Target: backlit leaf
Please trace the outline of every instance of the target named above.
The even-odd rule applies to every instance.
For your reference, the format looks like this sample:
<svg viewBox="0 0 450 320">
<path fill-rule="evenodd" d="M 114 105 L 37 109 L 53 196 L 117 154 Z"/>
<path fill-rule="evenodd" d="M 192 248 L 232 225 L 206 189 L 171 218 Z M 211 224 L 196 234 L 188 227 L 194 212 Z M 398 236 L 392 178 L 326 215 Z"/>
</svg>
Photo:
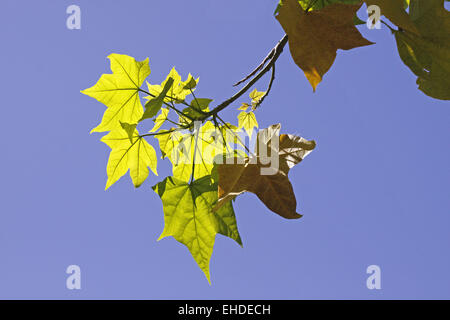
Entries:
<svg viewBox="0 0 450 320">
<path fill-rule="evenodd" d="M 238 116 L 238 127 L 240 128 L 244 128 L 248 135 L 251 136 L 255 127 L 258 128 L 258 123 L 256 119 L 255 115 L 252 111 L 248 112 L 242 111 Z"/>
<path fill-rule="evenodd" d="M 237 109 L 240 110 L 245 111 L 251 106 L 247 103 L 242 103 L 242 105 Z"/>
<path fill-rule="evenodd" d="M 165 84 L 162 91 L 159 94 L 159 95 L 153 98 L 145 97 L 145 98 L 150 100 L 145 104 L 145 110 L 143 115 L 141 119 L 141 121 L 145 119 L 152 118 L 157 114 L 162 107 L 165 98 L 172 86 L 174 82 L 172 78 L 169 78 Z"/>
<path fill-rule="evenodd" d="M 261 99 L 266 93 L 267 92 L 261 92 L 256 90 L 258 89 L 254 89 L 249 95 L 251 99 L 253 109 L 254 108 L 259 104 L 259 103 Z"/>
<path fill-rule="evenodd" d="M 157 165 L 157 159 L 155 149 L 142 137 L 140 137 L 136 128 L 130 138 L 128 130 L 134 125 L 123 124 L 127 131 L 120 126 L 106 135 L 101 140 L 112 149 L 108 160 L 107 169 L 108 180 L 105 189 L 107 189 L 129 171 L 134 185 L 137 188 L 145 181 L 149 173 L 148 167 L 157 175 L 156 167 Z"/>
<path fill-rule="evenodd" d="M 217 166 L 219 184 L 218 189 L 219 200 L 215 210 L 244 192 L 251 192 L 257 195 L 260 200 L 272 211 L 287 219 L 296 219 L 302 216 L 296 212 L 297 201 L 291 184 L 288 178 L 289 169 L 301 161 L 315 148 L 315 142 L 291 135 L 279 135 L 280 125 L 274 125 L 258 133 L 258 141 L 261 141 L 262 145 L 257 144 L 257 148 L 254 157 L 244 159 L 239 163 L 235 158 L 227 159 L 224 163 Z M 274 151 L 278 159 L 275 164 L 267 161 Z M 257 149 L 264 145 L 271 151 L 263 154 L 261 149 Z M 276 145 L 272 142 L 279 141 Z"/>
<path fill-rule="evenodd" d="M 150 132 L 156 132 L 165 122 L 168 118 L 169 110 L 168 108 L 162 108 L 160 114 L 156 117 L 154 121 L 154 125 Z"/>
<path fill-rule="evenodd" d="M 172 164 L 172 168 L 173 176 L 178 179 L 186 182 L 190 180 L 192 175 L 192 169 L 194 169 L 194 179 L 199 179 L 210 174 L 214 164 L 214 158 L 219 152 L 214 146 L 218 144 L 211 138 L 211 133 L 215 131 L 215 127 L 211 122 L 207 121 L 203 126 L 195 128 L 193 131 L 186 130 L 168 135 L 159 135 L 156 137 L 160 143 L 160 148 L 164 157 L 168 157 Z"/>
<path fill-rule="evenodd" d="M 148 58 L 140 63 L 130 56 L 117 54 L 112 54 L 107 57 L 110 59 L 112 74 L 104 74 L 93 87 L 86 89 L 81 92 L 100 101 L 108 107 L 105 112 L 101 123 L 90 132 L 100 132 L 109 131 L 119 127 L 121 122 L 132 124 L 138 123 L 142 116 L 143 110 L 139 95 L 139 90 L 145 79 L 150 73 L 150 68 L 148 62 Z"/>
<path fill-rule="evenodd" d="M 209 107 L 210 103 L 214 100 L 203 98 L 196 98 L 198 99 L 193 99 L 190 104 L 191 106 L 183 109 L 182 112 L 193 119 L 198 119 L 204 116 L 204 113 L 209 111 Z M 179 119 L 180 123 L 187 124 L 187 121 L 185 117 L 180 116 Z"/>
<path fill-rule="evenodd" d="M 194 79 L 190 73 L 186 81 L 181 81 L 181 77 L 173 67 L 166 79 L 159 85 L 152 85 L 147 82 L 149 93 L 154 96 L 158 96 L 163 90 L 167 82 L 171 77 L 173 81 L 173 84 L 168 92 L 166 98 L 163 100 L 166 102 L 171 102 L 173 101 L 177 103 L 184 101 L 187 95 L 191 94 L 191 90 L 189 89 L 192 85 L 193 82 L 198 83 L 198 79 Z"/>
<path fill-rule="evenodd" d="M 163 205 L 164 217 L 165 225 L 164 230 L 159 239 L 170 236 L 172 236 L 178 241 L 186 246 L 210 283 L 210 260 L 212 253 L 216 234 L 219 233 L 232 239 L 242 246 L 242 242 L 238 230 L 235 216 L 231 201 L 216 211 L 211 210 L 217 201 L 217 184 L 213 184 L 210 177 L 207 176 L 189 183 L 170 176 L 153 187 L 155 191 L 161 198 Z"/>
</svg>

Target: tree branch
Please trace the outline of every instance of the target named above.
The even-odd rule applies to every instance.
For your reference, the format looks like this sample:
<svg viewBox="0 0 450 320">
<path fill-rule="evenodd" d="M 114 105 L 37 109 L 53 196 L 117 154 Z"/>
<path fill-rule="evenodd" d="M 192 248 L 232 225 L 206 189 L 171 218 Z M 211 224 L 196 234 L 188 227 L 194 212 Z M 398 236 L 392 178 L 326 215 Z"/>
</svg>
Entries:
<svg viewBox="0 0 450 320">
<path fill-rule="evenodd" d="M 275 48 L 273 48 L 260 64 L 249 74 L 244 78 L 234 84 L 233 86 L 237 86 L 245 82 L 255 75 L 255 74 L 263 68 L 270 59 L 272 59 L 275 52 Z"/>
<path fill-rule="evenodd" d="M 211 111 L 206 113 L 202 120 L 206 119 L 210 116 L 215 115 L 227 107 L 239 98 L 246 92 L 265 74 L 270 70 L 275 63 L 279 57 L 288 41 L 287 33 L 278 43 L 273 50 L 275 51 L 272 57 L 262 70 L 260 70 L 258 74 L 250 81 L 239 91 L 230 98 L 226 100 L 217 106 Z"/>
</svg>

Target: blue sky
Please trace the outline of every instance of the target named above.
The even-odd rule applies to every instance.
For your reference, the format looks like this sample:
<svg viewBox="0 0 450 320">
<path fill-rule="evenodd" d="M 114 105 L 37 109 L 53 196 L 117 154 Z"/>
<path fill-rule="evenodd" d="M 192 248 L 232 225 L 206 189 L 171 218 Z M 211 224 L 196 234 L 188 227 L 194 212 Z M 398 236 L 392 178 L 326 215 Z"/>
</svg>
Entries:
<svg viewBox="0 0 450 320">
<path fill-rule="evenodd" d="M 339 299 L 450 298 L 450 246 L 449 147 L 450 104 L 429 98 L 417 89 L 414 76 L 399 59 L 394 39 L 386 28 L 375 30 L 359 27 L 364 36 L 378 44 L 345 52 L 339 51 L 335 63 L 315 93 L 286 50 L 277 64 L 277 78 L 271 93 L 257 113 L 260 127 L 282 122 L 282 132 L 297 134 L 317 141 L 317 150 L 289 173 L 303 219 L 292 221 L 284 220 L 264 207 L 254 195 L 246 194 L 236 200 L 235 209 L 244 247 L 218 235 L 211 264 L 212 283 L 211 287 L 185 247 L 171 238 L 156 242 L 163 228 L 163 216 L 160 198 L 149 188 L 169 174 L 170 164 L 160 161 L 158 177 L 152 176 L 136 191 L 127 176 L 105 193 L 108 148 L 98 140 L 102 135 L 88 133 L 99 121 L 104 109 L 101 104 L 79 92 L 95 83 L 101 74 L 110 72 L 106 56 L 111 53 L 128 54 L 141 60 L 149 56 L 152 73 L 148 81 L 159 84 L 174 65 L 184 78 L 189 72 L 200 77 L 197 96 L 221 101 L 235 93 L 232 85 L 255 66 L 284 34 L 272 14 L 277 0 L 185 1 L 125 0 L 65 1 L 21 1 L 3 0 L 0 14 L 2 111 L 1 139 L 0 220 L 0 298 L 10 298 L 215 299 Z M 66 267 L 72 264 L 80 265 L 82 274 L 82 290 L 66 289 Z M 80 5 L 82 13 L 82 30 L 66 29 L 66 8 L 72 4 Z M 373 264 L 380 265 L 382 274 L 382 290 L 366 289 L 366 268 Z M 222 113 L 226 120 L 235 122 L 237 104 Z M 263 90 L 267 82 L 266 78 L 256 88 Z"/>
</svg>

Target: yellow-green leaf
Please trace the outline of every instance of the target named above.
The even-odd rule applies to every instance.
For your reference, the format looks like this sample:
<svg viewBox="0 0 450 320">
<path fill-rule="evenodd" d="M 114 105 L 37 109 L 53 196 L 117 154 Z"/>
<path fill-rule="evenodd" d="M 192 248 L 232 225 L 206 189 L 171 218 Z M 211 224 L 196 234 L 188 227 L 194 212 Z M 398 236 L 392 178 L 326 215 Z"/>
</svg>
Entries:
<svg viewBox="0 0 450 320">
<path fill-rule="evenodd" d="M 150 68 L 148 62 L 148 58 L 140 62 L 129 56 L 117 54 L 112 54 L 107 57 L 110 58 L 112 74 L 106 74 L 102 75 L 96 84 L 90 88 L 81 91 L 82 93 L 94 98 L 106 105 L 107 107 L 102 120 L 100 124 L 90 132 L 100 132 L 109 131 L 119 127 L 121 122 L 132 124 L 138 123 L 142 116 L 143 110 L 139 95 L 139 90 L 145 79 L 150 73 Z"/>
<path fill-rule="evenodd" d="M 214 142 L 208 135 L 215 130 L 214 125 L 208 120 L 204 125 L 196 129 L 192 132 L 188 132 L 183 134 L 176 147 L 168 157 L 172 163 L 173 167 L 173 176 L 184 181 L 189 181 L 192 175 L 194 179 L 200 179 L 200 178 L 210 174 L 213 167 L 215 154 L 215 149 L 209 146 Z M 195 171 L 192 173 L 192 168 Z"/>
<path fill-rule="evenodd" d="M 163 100 L 166 102 L 171 102 L 173 101 L 178 103 L 184 101 L 187 95 L 191 94 L 191 90 L 193 91 L 195 87 L 193 83 L 197 84 L 200 79 L 194 79 L 190 73 L 186 81 L 181 81 L 181 77 L 173 67 L 166 79 L 159 85 L 152 85 L 147 82 L 149 93 L 155 96 L 160 95 L 164 88 L 167 82 L 171 77 L 173 80 L 173 84 L 168 92 L 166 98 Z M 150 99 L 151 97 L 147 97 Z"/>
<path fill-rule="evenodd" d="M 253 109 L 254 108 L 259 104 L 261 99 L 263 98 L 266 93 L 267 92 L 261 92 L 256 90 L 258 89 L 254 89 L 249 95 L 251 99 Z"/>
<path fill-rule="evenodd" d="M 170 157 L 173 151 L 177 146 L 181 140 L 182 136 L 179 131 L 172 131 L 175 129 L 170 129 L 172 130 L 163 130 L 159 131 L 157 136 L 156 134 L 155 138 L 159 141 L 159 144 L 163 159 L 166 157 Z"/>
<path fill-rule="evenodd" d="M 218 211 L 213 211 L 212 209 L 217 201 L 217 184 L 212 183 L 209 175 L 191 183 L 172 177 L 167 178 L 153 187 L 155 191 L 161 198 L 163 205 L 164 217 L 165 225 L 164 230 L 158 240 L 172 235 L 176 240 L 183 244 L 188 248 L 196 262 L 210 282 L 210 261 L 213 249 L 216 234 L 219 233 L 232 239 L 242 246 L 242 242 L 238 230 L 234 211 L 230 202 L 223 206 Z"/>
<path fill-rule="evenodd" d="M 173 84 L 173 79 L 169 78 L 159 95 L 154 97 L 155 98 L 150 99 L 147 97 L 145 98 L 149 99 L 145 106 L 145 110 L 143 115 L 141 119 L 141 121 L 145 119 L 152 118 L 155 116 L 162 107 L 165 98 L 167 94 L 171 88 Z"/>
<path fill-rule="evenodd" d="M 162 108 L 160 114 L 156 117 L 154 121 L 154 125 L 150 132 L 156 132 L 164 123 L 168 118 L 169 110 L 168 108 Z"/>
<path fill-rule="evenodd" d="M 213 100 L 205 98 L 197 98 L 192 100 L 189 107 L 183 109 L 182 112 L 193 119 L 197 119 L 205 115 L 204 114 L 204 113 L 209 111 L 209 106 L 210 104 Z M 181 116 L 179 117 L 180 123 L 184 123 L 187 124 L 186 120 L 187 119 Z"/>
<path fill-rule="evenodd" d="M 240 128 L 244 128 L 248 135 L 251 136 L 255 127 L 258 128 L 258 123 L 256 119 L 255 115 L 252 111 L 248 112 L 242 111 L 238 116 L 238 127 Z"/>
<path fill-rule="evenodd" d="M 240 110 L 245 111 L 251 106 L 247 103 L 242 103 L 242 105 L 237 109 Z"/>
<path fill-rule="evenodd" d="M 145 181 L 149 173 L 148 167 L 157 175 L 156 166 L 157 168 L 157 159 L 155 149 L 142 137 L 140 137 L 136 128 L 130 138 L 129 131 L 119 127 L 100 139 L 112 149 L 109 158 L 107 166 L 107 172 L 108 178 L 105 189 L 107 189 L 117 181 L 130 170 L 130 175 L 134 185 L 137 188 Z M 132 128 L 132 125 L 126 124 L 122 125 L 128 129 Z"/>
</svg>

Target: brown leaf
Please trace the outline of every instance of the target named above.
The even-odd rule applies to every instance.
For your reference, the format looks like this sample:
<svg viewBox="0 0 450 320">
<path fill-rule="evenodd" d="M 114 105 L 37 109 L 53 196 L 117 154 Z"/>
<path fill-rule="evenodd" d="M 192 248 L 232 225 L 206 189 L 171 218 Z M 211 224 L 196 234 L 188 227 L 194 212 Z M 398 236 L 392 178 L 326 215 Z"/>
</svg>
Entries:
<svg viewBox="0 0 450 320">
<path fill-rule="evenodd" d="M 283 0 L 283 4 L 276 18 L 277 18 L 289 38 L 289 45 L 291 54 L 295 62 L 304 72 L 314 91 L 321 81 L 323 76 L 331 67 L 335 59 L 337 49 L 347 50 L 358 47 L 373 44 L 362 36 L 356 28 L 353 19 L 357 11 L 361 5 L 352 5 L 336 3 L 325 7 L 319 10 L 315 10 L 305 13 L 297 0 Z"/>
<path fill-rule="evenodd" d="M 279 147 L 280 149 L 279 156 L 280 154 L 280 170 L 287 175 L 289 170 L 305 158 L 315 148 L 316 144 L 313 140 L 309 141 L 301 137 L 296 136 L 292 135 L 282 134 L 280 137 Z"/>
<path fill-rule="evenodd" d="M 292 135 L 279 135 L 280 126 L 279 124 L 260 131 L 257 138 L 257 147 L 260 142 L 270 148 L 270 154 L 263 154 L 259 152 L 260 148 L 256 147 L 256 153 L 254 157 L 243 159 L 243 163 L 237 163 L 236 158 L 230 158 L 226 159 L 225 163 L 218 165 L 218 193 L 219 199 L 215 209 L 219 208 L 228 201 L 245 192 L 251 192 L 257 195 L 260 200 L 272 211 L 287 219 L 297 219 L 302 216 L 296 212 L 297 204 L 293 188 L 287 176 L 289 169 L 299 162 L 315 148 L 315 142 L 307 140 L 303 138 Z M 271 152 L 275 152 L 277 156 L 278 160 L 275 167 L 266 160 L 271 158 Z M 261 173 L 266 169 L 265 174 Z M 278 143 L 274 143 L 277 139 Z"/>
</svg>

